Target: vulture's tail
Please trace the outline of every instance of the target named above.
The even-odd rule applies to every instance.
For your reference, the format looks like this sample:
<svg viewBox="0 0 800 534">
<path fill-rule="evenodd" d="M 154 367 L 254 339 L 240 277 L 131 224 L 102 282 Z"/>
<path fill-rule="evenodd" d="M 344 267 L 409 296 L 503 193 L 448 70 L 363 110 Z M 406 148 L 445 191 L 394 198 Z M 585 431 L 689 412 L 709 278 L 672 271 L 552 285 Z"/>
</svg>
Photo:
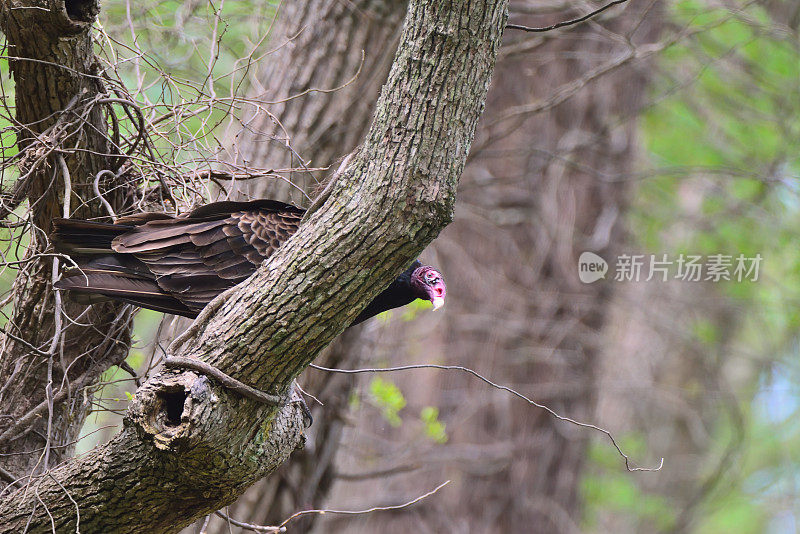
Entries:
<svg viewBox="0 0 800 534">
<path fill-rule="evenodd" d="M 158 311 L 195 318 L 198 312 L 189 308 L 178 300 L 160 289 L 155 281 L 133 275 L 117 272 L 106 272 L 88 268 L 70 269 L 54 286 L 67 292 L 71 300 L 87 305 L 110 300 L 120 301 Z"/>
<path fill-rule="evenodd" d="M 54 228 L 51 238 L 57 252 L 66 253 L 72 255 L 82 255 L 109 254 L 113 252 L 111 244 L 114 238 L 135 228 L 132 226 L 73 219 L 66 219 L 58 218 L 53 220 Z"/>
<path fill-rule="evenodd" d="M 132 255 L 115 253 L 112 247 L 113 239 L 135 228 L 134 226 L 69 219 L 54 219 L 55 231 L 50 235 L 56 251 L 66 254 L 78 265 L 67 270 L 54 287 L 68 292 L 71 300 L 85 304 L 90 304 L 111 300 L 117 300 L 163 312 L 193 317 L 198 314 L 164 291 L 157 284 L 154 276 L 143 263 Z"/>
</svg>

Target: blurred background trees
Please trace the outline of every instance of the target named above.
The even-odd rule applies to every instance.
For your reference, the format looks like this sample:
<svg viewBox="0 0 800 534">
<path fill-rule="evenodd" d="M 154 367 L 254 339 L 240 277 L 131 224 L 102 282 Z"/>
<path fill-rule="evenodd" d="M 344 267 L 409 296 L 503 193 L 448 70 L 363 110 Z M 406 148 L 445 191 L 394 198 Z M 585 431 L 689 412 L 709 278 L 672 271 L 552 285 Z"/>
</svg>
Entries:
<svg viewBox="0 0 800 534">
<path fill-rule="evenodd" d="M 602 434 L 570 425 L 465 375 L 430 369 L 344 377 L 309 369 L 300 384 L 325 405 L 312 404 L 315 419 L 306 449 L 229 509 L 232 518 L 273 525 L 297 510 L 312 508 L 356 509 L 408 500 L 449 479 L 452 483 L 435 495 L 403 511 L 357 516 L 308 517 L 296 531 L 335 532 L 794 532 L 797 527 L 799 331 L 800 256 L 796 235 L 800 212 L 800 8 L 793 1 L 630 0 L 583 25 L 542 33 L 508 32 L 483 119 L 461 185 L 455 221 L 426 253 L 448 278 L 448 305 L 435 315 L 418 308 L 390 313 L 345 334 L 319 364 L 347 368 L 429 363 L 465 365 L 571 417 L 608 428 L 638 465 L 652 466 L 665 457 L 662 471 L 630 473 Z M 237 169 L 236 180 L 192 181 L 180 199 L 270 196 L 306 205 L 316 188 L 360 142 L 392 58 L 405 6 L 389 0 L 205 3 L 150 0 L 134 4 L 114 0 L 104 4 L 98 48 L 162 132 L 154 148 L 189 169 Z M 621 254 L 763 256 L 756 282 L 658 280 L 614 281 L 615 258 Z M 133 383 L 122 371 L 108 372 L 78 446 L 82 451 L 113 432 Z M 140 312 L 135 320 L 137 344 L 127 361 L 141 373 L 156 365 L 171 332 L 158 313 Z M 588 12 L 600 4 L 513 1 L 510 22 L 542 27 Z M 610 261 L 607 279 L 588 285 L 577 280 L 578 256 L 589 249 Z M 229 532 L 227 522 L 212 517 L 207 532 Z M 279 177 L 241 173 L 249 167 L 274 169 Z M 9 264 L 1 278 L 9 288 L 15 272 Z"/>
</svg>

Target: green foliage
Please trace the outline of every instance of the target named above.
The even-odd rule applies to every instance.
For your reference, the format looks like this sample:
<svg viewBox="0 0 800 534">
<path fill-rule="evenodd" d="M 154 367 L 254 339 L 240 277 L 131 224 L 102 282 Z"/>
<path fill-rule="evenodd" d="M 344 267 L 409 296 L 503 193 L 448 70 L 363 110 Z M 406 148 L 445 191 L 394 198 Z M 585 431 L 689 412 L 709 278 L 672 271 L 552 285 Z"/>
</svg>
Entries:
<svg viewBox="0 0 800 534">
<path fill-rule="evenodd" d="M 740 534 L 760 534 L 765 532 L 765 512 L 743 495 L 732 495 L 731 498 L 720 501 L 717 509 L 711 512 L 695 530 L 696 534 L 717 534 L 721 532 L 728 532 Z"/>
<path fill-rule="evenodd" d="M 633 197 L 629 228 L 642 248 L 656 252 L 703 254 L 726 253 L 764 256 L 762 275 L 758 283 L 721 283 L 721 294 L 739 305 L 744 319 L 737 327 L 734 358 L 744 354 L 765 368 L 757 383 L 736 384 L 741 423 L 721 416 L 714 427 L 707 472 L 695 475 L 705 481 L 729 448 L 739 451 L 710 491 L 699 497 L 692 533 L 764 533 L 783 514 L 800 514 L 795 498 L 800 472 L 800 341 L 800 240 L 800 52 L 794 34 L 771 30 L 775 23 L 763 5 L 749 3 L 738 15 L 705 0 L 681 0 L 667 4 L 670 21 L 687 34 L 659 57 L 649 106 L 641 120 L 642 147 L 648 159 Z M 113 0 L 104 4 L 99 27 L 105 35 L 97 41 L 109 63 L 118 63 L 117 73 L 153 121 L 178 104 L 183 115 L 163 121 L 165 135 L 154 137 L 155 149 L 179 164 L 213 152 L 225 118 L 240 110 L 218 104 L 234 91 L 242 95 L 255 66 L 245 58 L 262 56 L 276 2 L 225 2 L 219 21 L 216 17 L 220 4 L 154 0 L 132 3 Z M 649 484 L 682 468 L 667 461 L 663 473 L 629 473 L 620 470 L 619 456 L 604 442 L 591 444 L 581 491 L 585 506 L 584 527 L 598 529 L 601 514 L 615 512 L 639 526 L 639 532 L 670 531 L 683 511 Z M 401 425 L 406 398 L 393 382 L 376 377 L 369 383 L 367 399 L 393 427 Z M 130 399 L 133 385 L 126 373 L 113 367 L 102 377 L 108 384 L 97 394 L 99 406 L 113 408 L 115 399 Z M 700 316 L 691 320 L 691 335 L 711 354 L 723 335 L 717 325 Z M 426 406 L 418 415 L 426 437 L 439 444 L 449 439 L 436 407 Z M 79 452 L 104 439 L 97 430 L 116 420 L 101 410 L 91 416 L 83 433 L 93 438 L 79 441 Z M 152 340 L 160 314 L 144 311 L 136 315 L 135 338 Z M 412 320 L 431 303 L 417 300 L 402 311 L 381 313 L 379 321 Z M 626 435 L 621 446 L 635 458 L 646 458 L 651 449 L 642 436 Z M 17 153 L 10 122 L 0 122 L 0 142 L 7 158 Z M 127 361 L 138 370 L 149 361 L 151 347 L 134 347 Z M 9 83 L 7 60 L 0 57 L 6 100 L 13 100 L 13 84 Z M 714 395 L 697 381 L 689 382 L 682 395 Z M 20 248 L 10 248 L 6 261 L 19 260 L 29 237 L 23 236 Z M 0 276 L 0 287 L 9 288 L 16 271 L 6 268 Z M 361 398 L 354 391 L 348 400 L 352 410 L 361 408 Z M 215 107 L 203 111 L 211 93 L 221 96 Z M 12 171 L 2 177 L 5 191 L 17 176 Z M 174 150 L 172 146 L 191 140 L 191 150 Z M 11 240 L 13 229 L 1 229 L 3 241 Z M 133 42 L 127 9 L 137 38 Z"/>
<path fill-rule="evenodd" d="M 376 376 L 370 383 L 369 388 L 370 400 L 373 405 L 378 408 L 386 421 L 393 426 L 400 426 L 402 422 L 399 413 L 406 405 L 406 401 L 400 389 L 392 382 Z"/>
<path fill-rule="evenodd" d="M 693 327 L 695 337 L 705 345 L 712 346 L 719 341 L 719 336 L 720 334 L 716 325 L 706 318 L 700 318 L 694 322 Z"/>
<path fill-rule="evenodd" d="M 385 325 L 391 322 L 394 317 L 396 316 L 395 311 L 401 312 L 400 319 L 405 322 L 412 321 L 416 319 L 420 312 L 432 309 L 432 302 L 420 299 L 416 299 L 404 307 L 400 310 L 389 310 L 381 313 L 376 316 L 378 321 L 382 324 Z"/>
<path fill-rule="evenodd" d="M 356 389 L 352 389 L 349 394 L 348 401 L 348 406 L 351 411 L 357 411 L 361 406 L 361 399 Z"/>
<path fill-rule="evenodd" d="M 376 320 L 382 325 L 386 325 L 391 322 L 392 318 L 394 317 L 393 310 L 387 310 L 376 315 Z"/>
<path fill-rule="evenodd" d="M 448 439 L 446 432 L 446 425 L 438 420 L 439 412 L 438 408 L 430 406 L 425 406 L 420 413 L 420 418 L 424 425 L 426 436 L 435 442 L 441 444 L 446 443 Z"/>
<path fill-rule="evenodd" d="M 686 34 L 660 56 L 652 83 L 652 102 L 639 123 L 648 160 L 635 191 L 629 225 L 641 249 L 652 253 L 725 254 L 763 257 L 758 282 L 720 282 L 715 289 L 721 302 L 738 313 L 735 331 L 689 308 L 685 312 L 693 343 L 712 358 L 721 358 L 725 372 L 736 373 L 733 407 L 719 407 L 721 414 L 714 419 L 705 471 L 696 474 L 697 499 L 690 511 L 679 509 L 648 482 L 670 474 L 621 474 L 613 454 L 602 444 L 592 447 L 582 490 L 586 505 L 585 526 L 597 529 L 601 516 L 611 511 L 646 532 L 670 531 L 681 513 L 691 513 L 691 525 L 679 530 L 700 533 L 792 532 L 800 514 L 795 498 L 800 472 L 800 364 L 797 357 L 800 340 L 800 249 L 797 230 L 800 226 L 800 53 L 796 33 L 782 29 L 786 20 L 776 20 L 765 3 L 739 4 L 736 12 L 704 0 L 679 0 L 668 4 L 670 21 Z M 687 380 L 679 394 L 682 398 L 718 399 L 723 394 L 698 380 Z M 665 471 L 681 471 L 666 458 Z"/>
</svg>

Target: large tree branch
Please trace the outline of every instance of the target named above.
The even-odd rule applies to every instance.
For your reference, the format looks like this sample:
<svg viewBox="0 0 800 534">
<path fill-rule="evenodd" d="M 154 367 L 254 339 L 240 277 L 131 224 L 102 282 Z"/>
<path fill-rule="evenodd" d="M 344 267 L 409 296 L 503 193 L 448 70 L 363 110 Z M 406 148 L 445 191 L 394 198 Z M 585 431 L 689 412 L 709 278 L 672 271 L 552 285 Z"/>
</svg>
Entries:
<svg viewBox="0 0 800 534">
<path fill-rule="evenodd" d="M 271 393 L 286 394 L 292 380 L 452 219 L 456 188 L 486 95 L 506 19 L 506 0 L 416 0 L 410 5 L 400 45 L 365 145 L 337 182 L 328 200 L 248 282 L 212 303 L 196 322 L 190 336 L 172 350 L 174 356 L 197 357 L 248 384 Z M 300 442 L 303 418 L 295 406 L 277 409 L 238 397 L 192 372 L 164 371 L 141 387 L 130 407 L 123 431 L 107 444 L 62 465 L 0 503 L 1 532 L 16 532 L 31 518 L 31 532 L 49 531 L 52 517 L 57 530 L 74 530 L 79 509 L 82 529 L 88 532 L 163 532 L 177 530 L 195 518 L 233 501 L 245 488 L 280 464 Z"/>
</svg>

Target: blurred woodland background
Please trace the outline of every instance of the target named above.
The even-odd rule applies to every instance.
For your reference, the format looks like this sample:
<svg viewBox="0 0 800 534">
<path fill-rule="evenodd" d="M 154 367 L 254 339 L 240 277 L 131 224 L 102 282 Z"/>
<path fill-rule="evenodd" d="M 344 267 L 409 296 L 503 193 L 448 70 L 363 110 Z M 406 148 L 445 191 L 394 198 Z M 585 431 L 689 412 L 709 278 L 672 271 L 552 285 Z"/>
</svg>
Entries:
<svg viewBox="0 0 800 534">
<path fill-rule="evenodd" d="M 403 533 L 408 532 L 607 532 L 780 533 L 800 530 L 800 356 L 800 249 L 796 235 L 800 219 L 800 4 L 791 0 L 629 0 L 582 24 L 545 32 L 507 31 L 486 106 L 460 187 L 455 219 L 422 258 L 442 269 L 448 285 L 448 305 L 434 314 L 423 305 L 389 312 L 342 335 L 316 363 L 349 370 L 425 363 L 466 366 L 569 417 L 608 429 L 637 467 L 664 466 L 656 472 L 631 472 L 604 434 L 566 422 L 457 370 L 417 369 L 382 373 L 337 374 L 309 368 L 300 380 L 315 416 L 306 447 L 226 511 L 230 518 L 270 526 L 305 508 L 353 510 L 406 502 L 450 480 L 438 493 L 404 509 L 355 515 L 308 515 L 291 522 L 289 532 Z M 271 197 L 306 206 L 319 185 L 362 140 L 393 57 L 407 5 L 399 0 L 196 1 L 107 0 L 97 25 L 99 53 L 140 107 L 152 132 L 152 150 L 194 180 L 168 181 L 175 173 L 141 163 L 141 173 L 162 176 L 181 207 L 219 198 Z M 614 281 L 614 258 L 621 254 L 763 256 L 758 281 Z M 114 434 L 135 384 L 130 375 L 114 367 L 97 391 L 77 451 L 85 451 Z M 135 318 L 135 346 L 127 360 L 141 377 L 156 367 L 180 321 L 143 310 Z M 541 28 L 588 13 L 602 3 L 511 0 L 509 23 Z M 578 280 L 578 256 L 592 250 L 611 263 L 607 279 L 585 285 Z M 0 281 L 9 292 L 23 251 L 15 245 L 22 229 L 3 229 L 5 264 Z M 246 532 L 215 516 L 184 532 Z M 1 133 L 5 159 L 13 161 L 15 136 L 7 122 Z M 6 59 L 2 59 L 2 82 L 6 106 L 14 99 Z M 4 192 L 17 178 L 10 164 L 3 175 Z"/>
</svg>

